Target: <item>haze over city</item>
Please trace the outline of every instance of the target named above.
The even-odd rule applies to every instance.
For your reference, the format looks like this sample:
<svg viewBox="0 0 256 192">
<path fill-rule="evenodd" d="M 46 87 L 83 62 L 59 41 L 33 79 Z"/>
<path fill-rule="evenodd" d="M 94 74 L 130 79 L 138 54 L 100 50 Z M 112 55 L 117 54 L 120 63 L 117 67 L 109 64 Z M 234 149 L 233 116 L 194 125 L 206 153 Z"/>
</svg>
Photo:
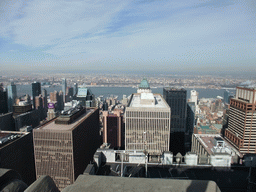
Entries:
<svg viewBox="0 0 256 192">
<path fill-rule="evenodd" d="M 256 14 L 255 2 L 251 0 L 246 1 L 228 0 L 219 1 L 215 0 L 208 0 L 156 1 L 54 1 L 50 0 L 44 1 L 25 1 L 21 0 L 15 1 L 0 1 L 0 63 L 1 71 L 31 71 L 35 70 L 60 71 L 86 71 L 90 70 L 113 71 L 132 71 L 167 72 L 206 73 L 221 72 L 222 74 L 255 73 L 256 49 L 255 45 L 256 35 L 255 12 Z"/>
</svg>

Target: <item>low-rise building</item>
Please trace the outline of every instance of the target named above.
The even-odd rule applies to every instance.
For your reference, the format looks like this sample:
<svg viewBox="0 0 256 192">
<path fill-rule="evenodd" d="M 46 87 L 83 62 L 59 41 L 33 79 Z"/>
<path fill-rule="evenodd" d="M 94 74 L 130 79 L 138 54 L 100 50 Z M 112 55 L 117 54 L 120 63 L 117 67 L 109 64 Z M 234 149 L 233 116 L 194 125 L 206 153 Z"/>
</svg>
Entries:
<svg viewBox="0 0 256 192">
<path fill-rule="evenodd" d="M 192 144 L 191 151 L 199 156 L 203 156 L 207 158 L 206 161 L 212 165 L 215 166 L 225 166 L 227 167 L 232 165 L 230 164 L 235 164 L 239 163 L 239 158 L 242 158 L 242 155 L 227 141 L 218 134 L 193 134 L 192 139 Z"/>
</svg>

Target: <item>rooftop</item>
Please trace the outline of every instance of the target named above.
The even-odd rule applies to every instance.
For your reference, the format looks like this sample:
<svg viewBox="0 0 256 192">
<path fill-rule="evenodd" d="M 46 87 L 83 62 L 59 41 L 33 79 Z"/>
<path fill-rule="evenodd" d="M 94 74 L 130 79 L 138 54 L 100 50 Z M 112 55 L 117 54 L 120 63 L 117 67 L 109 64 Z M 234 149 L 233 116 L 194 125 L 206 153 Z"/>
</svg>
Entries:
<svg viewBox="0 0 256 192">
<path fill-rule="evenodd" d="M 11 131 L 0 131 L 0 149 L 9 144 L 10 143 L 11 143 L 23 136 L 29 134 L 29 132 L 25 132 Z"/>
<path fill-rule="evenodd" d="M 214 138 L 217 138 L 217 140 L 221 140 L 225 141 L 225 145 L 224 146 L 229 149 L 231 153 L 232 152 L 236 154 L 241 157 L 242 156 L 228 141 L 223 138 L 218 134 L 194 134 L 196 138 L 200 141 L 205 148 L 206 150 L 209 154 L 213 154 L 212 148 L 213 149 L 215 147 Z"/>
<path fill-rule="evenodd" d="M 79 87 L 78 90 L 77 97 L 86 97 L 88 92 L 88 89 L 85 87 Z"/>
<path fill-rule="evenodd" d="M 214 181 L 189 180 L 175 179 L 162 179 L 140 178 L 114 177 L 110 176 L 80 175 L 75 182 L 75 183 L 65 188 L 62 192 L 77 191 L 89 191 L 87 192 L 94 191 L 206 191 L 204 192 L 221 191 L 217 185 Z"/>
<path fill-rule="evenodd" d="M 131 101 L 128 107 L 149 108 L 170 108 L 169 106 L 160 94 L 146 93 L 134 93 L 131 99 Z M 153 98 L 155 104 L 149 104 L 141 103 L 141 100 L 144 100 L 142 99 L 147 100 L 152 100 Z"/>
<path fill-rule="evenodd" d="M 256 90 L 256 85 L 255 84 L 253 85 L 242 85 L 237 87 L 237 89 L 245 89 L 253 91 Z"/>
<path fill-rule="evenodd" d="M 51 121 L 40 127 L 39 129 L 50 130 L 57 130 L 66 131 L 71 130 L 75 127 L 81 122 L 85 120 L 88 116 L 96 110 L 97 109 L 87 109 L 86 112 L 79 117 L 73 122 L 70 124 L 56 124 L 55 121 L 56 119 L 51 120 Z"/>
</svg>

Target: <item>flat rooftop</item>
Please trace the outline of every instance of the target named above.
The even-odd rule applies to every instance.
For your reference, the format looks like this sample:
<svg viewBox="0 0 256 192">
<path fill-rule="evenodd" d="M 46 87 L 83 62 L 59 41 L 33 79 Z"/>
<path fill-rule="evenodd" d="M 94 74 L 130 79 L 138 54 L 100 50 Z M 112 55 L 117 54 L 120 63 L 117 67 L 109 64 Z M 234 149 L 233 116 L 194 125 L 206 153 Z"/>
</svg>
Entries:
<svg viewBox="0 0 256 192">
<path fill-rule="evenodd" d="M 23 136 L 29 134 L 29 132 L 25 132 L 11 131 L 0 131 L 0 149 L 9 144 L 17 140 Z"/>
<path fill-rule="evenodd" d="M 160 94 L 146 93 L 134 93 L 131 101 L 128 107 L 146 108 L 170 108 L 169 106 L 164 99 Z M 149 99 L 149 100 L 153 99 L 155 100 L 155 104 L 141 104 L 141 99 Z"/>
<path fill-rule="evenodd" d="M 97 191 L 101 192 L 106 191 L 162 191 L 193 191 L 216 192 L 220 192 L 218 185 L 213 181 L 192 180 L 172 179 L 162 179 L 140 178 L 117 177 L 109 176 L 87 175 L 80 175 L 76 180 L 74 184 L 67 186 L 62 192 L 79 191 L 84 191 L 91 192 Z"/>
<path fill-rule="evenodd" d="M 195 136 L 202 144 L 205 148 L 209 154 L 213 154 L 213 150 L 212 152 L 213 147 L 215 147 L 214 140 L 215 137 L 220 138 L 225 142 L 225 145 L 224 146 L 226 147 L 237 154 L 237 155 L 241 157 L 242 155 L 226 140 L 218 134 L 195 134 Z"/>
<path fill-rule="evenodd" d="M 56 124 L 55 121 L 57 119 L 55 119 L 44 125 L 40 127 L 39 128 L 39 129 L 48 130 L 57 130 L 64 131 L 71 130 L 77 125 L 85 119 L 92 113 L 97 109 L 86 109 L 86 112 L 79 117 L 73 122 L 70 124 Z"/>
</svg>

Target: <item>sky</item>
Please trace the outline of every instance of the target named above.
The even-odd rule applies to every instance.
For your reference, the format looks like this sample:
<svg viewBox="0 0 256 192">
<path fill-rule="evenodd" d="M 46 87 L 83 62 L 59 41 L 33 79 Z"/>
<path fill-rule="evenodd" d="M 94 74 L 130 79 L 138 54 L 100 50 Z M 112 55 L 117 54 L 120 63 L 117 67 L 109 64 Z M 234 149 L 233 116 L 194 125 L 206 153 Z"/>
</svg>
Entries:
<svg viewBox="0 0 256 192">
<path fill-rule="evenodd" d="M 87 71 L 93 70 L 110 71 L 133 71 L 186 72 L 223 72 L 227 73 L 238 72 L 250 72 L 255 74 L 256 70 L 256 0 L 250 0 L 136 0 L 122 0 L 118 1 L 114 0 L 68 0 L 0 0 L 0 70 L 35 70 L 42 71 L 46 70 Z"/>
</svg>

